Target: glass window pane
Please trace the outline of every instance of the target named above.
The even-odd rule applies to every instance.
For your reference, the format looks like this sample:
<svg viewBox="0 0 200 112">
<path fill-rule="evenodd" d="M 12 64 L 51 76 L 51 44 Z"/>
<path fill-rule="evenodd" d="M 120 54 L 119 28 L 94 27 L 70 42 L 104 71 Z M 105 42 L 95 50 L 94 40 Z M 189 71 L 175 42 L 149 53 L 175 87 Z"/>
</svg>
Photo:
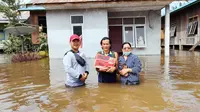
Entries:
<svg viewBox="0 0 200 112">
<path fill-rule="evenodd" d="M 145 41 L 145 33 L 144 35 L 145 31 L 144 33 L 145 29 L 144 31 L 144 26 L 136 26 L 136 36 L 137 42 L 137 46 L 145 46 L 146 42 Z"/>
<path fill-rule="evenodd" d="M 124 33 L 125 39 L 124 37 L 125 40 L 123 41 L 128 42 L 130 42 L 133 46 L 133 27 L 125 27 L 125 33 L 124 31 L 125 35 Z"/>
<path fill-rule="evenodd" d="M 133 24 L 133 18 L 123 18 L 123 24 Z"/>
<path fill-rule="evenodd" d="M 5 40 L 4 33 L 0 31 L 0 41 L 3 40 Z"/>
<path fill-rule="evenodd" d="M 145 18 L 143 17 L 139 17 L 141 18 L 135 18 L 135 24 L 145 24 Z"/>
<path fill-rule="evenodd" d="M 74 24 L 78 24 L 76 23 L 80 24 L 83 23 L 83 16 L 71 16 L 71 23 Z"/>
<path fill-rule="evenodd" d="M 73 34 L 76 34 L 80 36 L 81 34 L 82 36 L 82 26 L 73 26 Z"/>
<path fill-rule="evenodd" d="M 122 24 L 122 18 L 109 18 L 109 25 Z"/>
</svg>

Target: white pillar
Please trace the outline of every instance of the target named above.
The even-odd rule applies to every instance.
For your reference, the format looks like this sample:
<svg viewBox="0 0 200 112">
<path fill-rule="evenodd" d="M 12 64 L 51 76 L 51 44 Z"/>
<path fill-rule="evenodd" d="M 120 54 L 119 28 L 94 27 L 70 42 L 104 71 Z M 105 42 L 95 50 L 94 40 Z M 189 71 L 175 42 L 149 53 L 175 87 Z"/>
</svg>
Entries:
<svg viewBox="0 0 200 112">
<path fill-rule="evenodd" d="M 169 49 L 170 37 L 169 33 L 170 35 L 170 10 L 169 5 L 166 5 L 165 8 L 165 56 L 169 56 Z"/>
</svg>

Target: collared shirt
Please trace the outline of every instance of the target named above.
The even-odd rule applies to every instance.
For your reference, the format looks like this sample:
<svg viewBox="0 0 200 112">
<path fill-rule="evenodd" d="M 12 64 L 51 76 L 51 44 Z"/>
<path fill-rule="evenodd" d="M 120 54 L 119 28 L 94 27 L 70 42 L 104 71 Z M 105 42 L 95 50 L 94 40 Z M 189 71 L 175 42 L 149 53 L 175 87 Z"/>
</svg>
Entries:
<svg viewBox="0 0 200 112">
<path fill-rule="evenodd" d="M 124 84 L 130 85 L 134 85 L 139 83 L 139 72 L 140 74 L 142 64 L 141 63 L 138 57 L 135 55 L 131 53 L 128 57 L 126 61 L 123 56 L 120 56 L 119 59 L 118 67 L 119 71 L 123 69 L 124 66 L 126 66 L 131 69 L 132 69 L 132 72 L 129 72 L 127 77 L 123 76 L 120 77 L 121 83 Z"/>
<path fill-rule="evenodd" d="M 84 85 L 84 81 L 83 83 L 79 78 L 80 74 L 82 74 L 86 72 L 87 71 L 89 71 L 89 67 L 88 63 L 86 59 L 86 57 L 83 53 L 79 52 L 78 55 L 79 55 L 86 61 L 86 65 L 82 67 L 76 60 L 76 59 L 73 53 L 72 52 L 68 52 L 64 57 L 63 59 L 64 69 L 65 67 L 66 77 L 65 84 L 68 86 L 75 87 Z"/>
</svg>

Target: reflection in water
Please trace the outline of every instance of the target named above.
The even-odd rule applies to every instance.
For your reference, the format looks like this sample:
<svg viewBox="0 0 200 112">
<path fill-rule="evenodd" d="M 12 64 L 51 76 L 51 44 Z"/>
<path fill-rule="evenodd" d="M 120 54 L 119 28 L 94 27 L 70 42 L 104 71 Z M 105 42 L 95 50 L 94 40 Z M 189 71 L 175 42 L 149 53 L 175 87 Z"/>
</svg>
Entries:
<svg viewBox="0 0 200 112">
<path fill-rule="evenodd" d="M 114 84 L 98 84 L 96 72 L 92 66 L 94 61 L 93 59 L 89 59 L 89 64 L 91 65 L 90 74 L 88 78 L 86 87 L 74 88 L 66 88 L 64 85 L 65 76 L 62 59 L 46 59 L 24 63 L 8 64 L 0 64 L 0 111 L 20 111 L 24 112 L 31 111 L 35 112 L 38 111 L 55 111 L 84 112 L 98 112 L 102 111 L 109 112 L 131 112 L 135 111 L 140 112 L 150 111 L 173 112 L 179 111 L 196 112 L 200 109 L 200 82 L 200 52 L 195 52 L 193 53 L 181 51 L 171 51 L 171 57 L 155 56 L 141 56 L 143 67 L 141 74 L 141 84 L 137 86 L 123 86 L 118 83 Z"/>
</svg>

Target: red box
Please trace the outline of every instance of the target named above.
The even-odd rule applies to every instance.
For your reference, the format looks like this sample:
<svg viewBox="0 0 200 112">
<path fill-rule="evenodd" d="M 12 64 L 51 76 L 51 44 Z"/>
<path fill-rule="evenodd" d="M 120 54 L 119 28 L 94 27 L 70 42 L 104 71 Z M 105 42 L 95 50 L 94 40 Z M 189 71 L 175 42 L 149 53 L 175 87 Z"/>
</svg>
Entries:
<svg viewBox="0 0 200 112">
<path fill-rule="evenodd" d="M 114 58 L 100 54 L 97 54 L 95 58 L 95 67 L 97 68 L 101 68 L 114 67 L 115 65 L 115 58 Z"/>
</svg>

